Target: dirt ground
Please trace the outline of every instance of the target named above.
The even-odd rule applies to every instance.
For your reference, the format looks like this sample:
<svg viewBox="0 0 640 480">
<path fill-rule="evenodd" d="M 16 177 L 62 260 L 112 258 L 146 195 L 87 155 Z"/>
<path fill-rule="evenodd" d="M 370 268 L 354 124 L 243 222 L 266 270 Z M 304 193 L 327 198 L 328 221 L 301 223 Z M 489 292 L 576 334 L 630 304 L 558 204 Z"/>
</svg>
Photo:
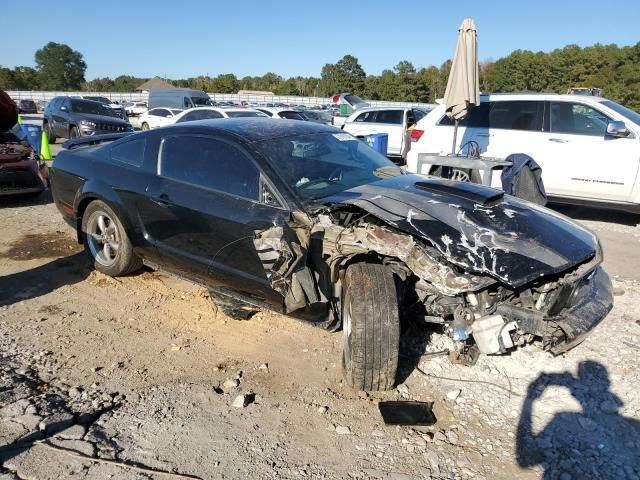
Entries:
<svg viewBox="0 0 640 480">
<path fill-rule="evenodd" d="M 115 280 L 90 270 L 72 231 L 63 221 L 46 193 L 38 199 L 2 200 L 0 211 L 0 479 L 141 479 L 145 478 L 260 479 L 280 478 L 365 479 L 640 479 L 640 377 L 637 366 L 640 355 L 640 288 L 638 282 L 640 230 L 632 216 L 566 211 L 603 235 L 607 267 L 614 277 L 616 304 L 610 315 L 581 346 L 556 359 L 532 345 L 504 357 L 482 357 L 474 368 L 455 365 L 442 355 L 415 360 L 416 354 L 439 351 L 448 344 L 446 337 L 418 326 L 403 334 L 402 383 L 395 391 L 371 394 L 355 392 L 343 384 L 340 361 L 341 337 L 264 310 L 248 321 L 233 321 L 218 311 L 202 288 L 163 273 L 147 271 Z M 429 427 L 385 426 L 378 410 L 378 401 L 402 399 L 432 402 L 437 423 Z"/>
</svg>

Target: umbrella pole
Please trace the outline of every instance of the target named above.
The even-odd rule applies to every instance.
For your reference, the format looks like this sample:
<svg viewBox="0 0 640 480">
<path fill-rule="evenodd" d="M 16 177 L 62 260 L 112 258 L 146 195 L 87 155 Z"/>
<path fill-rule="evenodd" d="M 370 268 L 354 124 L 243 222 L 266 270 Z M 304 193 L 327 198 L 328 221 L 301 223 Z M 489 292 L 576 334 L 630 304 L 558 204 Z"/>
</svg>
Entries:
<svg viewBox="0 0 640 480">
<path fill-rule="evenodd" d="M 454 130 L 453 141 L 452 145 L 452 149 L 451 154 L 454 155 L 457 153 L 456 150 L 457 137 L 458 125 L 458 121 L 459 120 L 455 119 Z"/>
</svg>

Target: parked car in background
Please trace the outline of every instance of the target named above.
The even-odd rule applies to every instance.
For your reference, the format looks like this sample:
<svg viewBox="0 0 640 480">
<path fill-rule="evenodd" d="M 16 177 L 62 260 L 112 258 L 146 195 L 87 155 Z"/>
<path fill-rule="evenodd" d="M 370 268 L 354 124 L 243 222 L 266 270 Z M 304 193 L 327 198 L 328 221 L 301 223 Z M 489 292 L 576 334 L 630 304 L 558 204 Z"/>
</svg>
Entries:
<svg viewBox="0 0 640 480">
<path fill-rule="evenodd" d="M 60 96 L 52 99 L 48 104 L 44 112 L 43 127 L 47 132 L 50 142 L 55 142 L 58 137 L 70 139 L 79 136 L 85 136 L 132 131 L 132 126 L 126 121 L 115 116 L 112 110 L 102 103 L 96 101 Z"/>
<path fill-rule="evenodd" d="M 180 123 L 197 120 L 224 118 L 239 118 L 243 117 L 247 118 L 252 117 L 268 117 L 265 113 L 257 110 L 246 108 L 227 108 L 205 107 L 198 107 L 183 111 L 174 116 L 170 123 Z"/>
<path fill-rule="evenodd" d="M 37 105 L 33 100 L 29 99 L 24 99 L 17 102 L 19 114 L 33 114 L 38 113 Z"/>
<path fill-rule="evenodd" d="M 152 109 L 161 107 L 165 108 L 180 109 L 186 109 L 204 106 L 212 106 L 212 102 L 209 96 L 203 91 L 184 88 L 169 89 L 153 90 L 149 91 L 148 100 L 148 108 Z"/>
<path fill-rule="evenodd" d="M 206 286 L 220 309 L 238 319 L 262 307 L 289 314 L 333 331 L 343 328 L 343 365 L 347 383 L 358 390 L 392 389 L 396 379 L 402 318 L 435 323 L 452 337 L 454 352 L 475 347 L 475 354 L 505 354 L 537 340 L 543 348 L 557 355 L 578 345 L 609 312 L 613 302 L 611 281 L 600 265 L 603 255 L 596 235 L 563 216 L 482 185 L 404 174 L 399 167 L 345 131 L 315 123 L 264 118 L 244 118 L 189 122 L 127 136 L 99 146 L 82 146 L 86 139 L 77 139 L 58 155 L 51 174 L 52 196 L 64 219 L 73 227 L 93 267 L 110 277 L 128 274 L 146 265 L 166 270 Z"/>
<path fill-rule="evenodd" d="M 129 116 L 138 116 L 148 111 L 147 102 L 129 102 L 125 104 L 125 113 Z"/>
<path fill-rule="evenodd" d="M 45 162 L 39 158 L 38 152 L 29 144 L 25 130 L 18 123 L 18 108 L 16 104 L 5 92 L 0 90 L 0 197 L 16 195 L 38 195 L 48 187 L 48 168 Z"/>
<path fill-rule="evenodd" d="M 551 200 L 563 203 L 590 204 L 640 212 L 640 114 L 604 98 L 592 96 L 543 94 L 493 94 L 481 96 L 481 104 L 471 109 L 469 115 L 459 123 L 456 150 L 465 151 L 471 146 L 478 146 L 482 156 L 504 158 L 513 153 L 524 153 L 532 157 L 542 168 L 542 177 L 546 191 Z M 412 133 L 415 139 L 408 154 L 407 170 L 419 173 L 433 173 L 436 166 L 425 164 L 418 167 L 417 158 L 420 153 L 450 153 L 452 146 L 454 126 L 452 121 L 445 114 L 445 107 L 441 104 L 420 121 Z M 499 175 L 493 175 L 494 186 L 500 187 Z"/>
<path fill-rule="evenodd" d="M 305 109 L 300 112 L 310 121 L 317 123 L 328 125 L 332 125 L 332 120 L 333 116 L 329 113 L 324 111 L 318 110 L 313 110 Z"/>
<path fill-rule="evenodd" d="M 73 96 L 70 98 L 76 98 L 95 101 L 99 102 L 106 106 L 113 114 L 115 116 L 119 118 L 126 119 L 126 114 L 123 106 L 118 103 L 117 101 L 113 101 L 106 97 L 102 96 Z"/>
<path fill-rule="evenodd" d="M 411 128 L 428 113 L 427 110 L 413 107 L 365 107 L 359 109 L 348 117 L 342 128 L 346 131 L 359 138 L 363 138 L 367 135 L 377 133 L 388 133 L 388 145 L 387 156 L 396 158 L 400 163 L 404 163 L 411 144 Z"/>
<path fill-rule="evenodd" d="M 270 117 L 276 118 L 307 121 L 307 118 L 299 111 L 287 108 L 269 107 L 256 107 L 256 109 Z"/>
<path fill-rule="evenodd" d="M 184 109 L 162 108 L 153 108 L 139 116 L 139 122 L 141 130 L 148 130 L 168 125 L 173 123 L 174 117 L 182 112 Z"/>
</svg>

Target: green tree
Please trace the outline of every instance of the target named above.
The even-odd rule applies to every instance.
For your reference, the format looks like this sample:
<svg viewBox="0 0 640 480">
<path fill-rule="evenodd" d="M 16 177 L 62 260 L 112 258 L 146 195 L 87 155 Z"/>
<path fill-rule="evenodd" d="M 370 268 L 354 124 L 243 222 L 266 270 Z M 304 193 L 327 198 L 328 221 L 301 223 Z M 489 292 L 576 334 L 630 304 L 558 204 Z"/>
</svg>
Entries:
<svg viewBox="0 0 640 480">
<path fill-rule="evenodd" d="M 346 55 L 336 63 L 333 77 L 337 91 L 334 93 L 349 92 L 359 95 L 364 95 L 366 74 L 365 72 L 359 63 L 357 58 L 351 55 Z"/>
<path fill-rule="evenodd" d="M 324 96 L 330 96 L 341 92 L 338 92 L 336 83 L 335 78 L 336 70 L 336 66 L 333 64 L 325 64 L 322 68 L 321 72 L 320 87 L 320 94 Z"/>
<path fill-rule="evenodd" d="M 212 91 L 218 93 L 237 93 L 239 89 L 240 83 L 237 78 L 234 74 L 229 73 L 219 75 L 213 80 L 212 85 Z"/>
<path fill-rule="evenodd" d="M 14 89 L 14 73 L 12 69 L 6 68 L 0 66 L 0 90 L 10 90 Z"/>
<path fill-rule="evenodd" d="M 68 45 L 51 42 L 35 53 L 35 60 L 39 76 L 39 81 L 41 89 L 56 90 L 79 90 L 85 80 L 84 76 L 87 66 L 83 59 L 82 54 L 72 49 Z"/>
</svg>

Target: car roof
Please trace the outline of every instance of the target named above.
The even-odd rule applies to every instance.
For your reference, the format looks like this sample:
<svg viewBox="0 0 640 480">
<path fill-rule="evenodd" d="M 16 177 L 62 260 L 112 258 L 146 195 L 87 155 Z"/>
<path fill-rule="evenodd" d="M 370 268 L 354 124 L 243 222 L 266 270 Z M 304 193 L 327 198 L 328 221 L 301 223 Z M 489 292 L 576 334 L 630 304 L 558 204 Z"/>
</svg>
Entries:
<svg viewBox="0 0 640 480">
<path fill-rule="evenodd" d="M 249 142 L 258 142 L 278 138 L 302 135 L 324 133 L 338 133 L 342 131 L 334 127 L 312 122 L 305 122 L 297 120 L 277 119 L 261 117 L 243 117 L 237 118 L 211 119 L 180 123 L 166 128 L 182 128 L 187 129 L 192 128 L 205 129 L 212 133 L 219 131 L 237 135 Z"/>
<path fill-rule="evenodd" d="M 404 111 L 404 110 L 413 108 L 414 107 L 406 106 L 385 106 L 379 105 L 381 106 L 375 106 L 359 108 L 353 112 L 355 113 L 359 113 L 371 111 L 384 110 L 400 110 Z"/>
<path fill-rule="evenodd" d="M 487 100 L 488 99 L 513 100 L 525 100 L 532 99 L 539 100 L 543 99 L 571 101 L 579 100 L 599 103 L 607 100 L 606 98 L 594 96 L 550 93 L 546 92 L 512 92 L 510 93 L 484 93 L 480 95 L 481 99 Z"/>
</svg>

